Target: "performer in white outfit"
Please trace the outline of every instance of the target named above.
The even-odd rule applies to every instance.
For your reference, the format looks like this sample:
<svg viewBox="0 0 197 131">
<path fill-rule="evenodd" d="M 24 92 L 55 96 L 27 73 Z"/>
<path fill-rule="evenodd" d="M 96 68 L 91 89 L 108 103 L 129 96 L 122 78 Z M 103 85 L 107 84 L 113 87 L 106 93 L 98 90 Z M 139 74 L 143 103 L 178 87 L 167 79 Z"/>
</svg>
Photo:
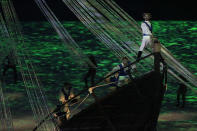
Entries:
<svg viewBox="0 0 197 131">
<path fill-rule="evenodd" d="M 151 14 L 149 13 L 145 13 L 144 12 L 143 17 L 145 21 L 143 23 L 142 21 L 141 27 L 143 35 L 142 42 L 142 43 L 139 50 L 137 58 L 137 60 L 139 60 L 142 54 L 142 52 L 144 49 L 145 48 L 148 46 L 151 46 L 152 42 L 152 35 L 153 37 L 152 32 L 152 26 L 149 20 L 150 20 L 151 16 Z"/>
</svg>

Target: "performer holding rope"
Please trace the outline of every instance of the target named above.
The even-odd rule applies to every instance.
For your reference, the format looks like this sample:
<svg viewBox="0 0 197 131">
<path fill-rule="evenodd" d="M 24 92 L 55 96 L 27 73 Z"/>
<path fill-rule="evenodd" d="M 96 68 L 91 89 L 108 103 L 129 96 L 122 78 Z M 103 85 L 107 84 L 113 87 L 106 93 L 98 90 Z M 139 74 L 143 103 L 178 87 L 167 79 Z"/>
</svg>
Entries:
<svg viewBox="0 0 197 131">
<path fill-rule="evenodd" d="M 144 49 L 145 48 L 148 46 L 151 46 L 152 44 L 152 36 L 153 38 L 152 31 L 152 25 L 150 21 L 149 21 L 151 17 L 151 14 L 149 13 L 145 13 L 144 12 L 143 17 L 145 21 L 143 23 L 142 21 L 141 27 L 143 35 L 142 42 L 140 48 L 138 52 L 137 59 L 138 60 L 141 58 L 142 52 Z"/>
<path fill-rule="evenodd" d="M 63 86 L 60 92 L 59 99 L 59 100 L 61 104 L 65 103 L 67 104 L 65 104 L 63 108 L 60 109 L 62 110 L 57 111 L 59 112 L 54 113 L 54 117 L 57 118 L 57 122 L 59 127 L 63 126 L 62 125 L 62 123 L 63 123 L 70 118 L 70 111 L 69 106 L 73 105 L 72 104 L 77 102 L 79 98 L 80 97 L 76 98 L 70 102 L 68 103 L 65 102 L 67 102 L 67 100 L 72 99 L 74 97 L 75 97 L 73 89 L 71 84 L 66 82 L 64 84 L 64 88 Z"/>
<path fill-rule="evenodd" d="M 136 70 L 136 65 L 129 66 L 127 65 L 130 65 L 130 62 L 127 57 L 123 57 L 122 59 L 122 63 L 115 67 L 113 69 L 109 74 L 110 74 L 118 70 L 121 70 L 118 72 L 118 76 L 116 76 L 110 80 L 111 82 L 116 81 L 118 81 L 117 86 L 118 87 L 119 87 L 129 82 L 129 79 L 133 80 L 133 78 L 131 74 L 131 70 L 137 71 Z"/>
</svg>

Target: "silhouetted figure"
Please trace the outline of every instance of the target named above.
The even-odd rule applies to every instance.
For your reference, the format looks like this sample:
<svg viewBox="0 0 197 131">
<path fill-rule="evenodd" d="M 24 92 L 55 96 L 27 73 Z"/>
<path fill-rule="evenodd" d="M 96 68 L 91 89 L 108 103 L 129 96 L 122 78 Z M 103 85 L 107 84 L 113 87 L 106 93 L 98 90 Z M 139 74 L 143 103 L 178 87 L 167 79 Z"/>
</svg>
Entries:
<svg viewBox="0 0 197 131">
<path fill-rule="evenodd" d="M 180 107 L 184 108 L 185 106 L 185 98 L 187 90 L 187 86 L 185 84 L 181 83 L 179 83 L 179 87 L 177 91 L 177 107 L 180 106 L 180 97 L 182 97 L 182 106 Z M 187 82 L 186 79 L 181 76 L 180 77 Z"/>
<path fill-rule="evenodd" d="M 68 103 L 67 104 L 66 102 L 70 99 L 74 97 L 74 92 L 71 84 L 66 82 L 65 82 L 63 87 L 62 87 L 60 91 L 59 98 L 60 104 L 62 104 L 66 103 L 62 109 L 52 115 L 55 115 L 53 116 L 57 118 L 57 123 L 59 127 L 62 127 L 64 122 L 68 120 L 69 119 L 71 114 L 70 115 L 70 111 L 69 107 L 71 104 L 76 102 L 78 100 L 76 99 L 75 99 L 72 101 Z"/>
<path fill-rule="evenodd" d="M 16 61 L 14 55 L 12 51 L 8 56 L 6 56 L 3 62 L 3 77 L 5 77 L 6 73 L 8 70 L 8 69 L 12 69 L 13 70 L 14 80 L 15 84 L 17 81 L 17 71 L 15 61 Z"/>
<path fill-rule="evenodd" d="M 91 86 L 95 85 L 94 84 L 94 82 L 96 74 L 96 70 L 97 64 L 94 56 L 92 55 L 89 56 L 90 61 L 94 64 L 94 65 L 95 66 L 88 64 L 88 71 L 86 75 L 84 77 L 85 84 L 85 88 L 88 88 L 88 78 L 90 77 L 91 82 Z"/>
</svg>

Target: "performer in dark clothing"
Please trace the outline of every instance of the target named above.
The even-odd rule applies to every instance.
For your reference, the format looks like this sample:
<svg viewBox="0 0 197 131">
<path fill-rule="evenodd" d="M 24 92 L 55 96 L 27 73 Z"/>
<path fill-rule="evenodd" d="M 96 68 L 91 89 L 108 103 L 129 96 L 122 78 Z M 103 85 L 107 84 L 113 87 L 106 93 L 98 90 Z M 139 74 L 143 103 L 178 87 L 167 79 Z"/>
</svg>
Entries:
<svg viewBox="0 0 197 131">
<path fill-rule="evenodd" d="M 74 92 L 71 84 L 66 82 L 65 82 L 63 87 L 61 88 L 59 96 L 60 105 L 65 103 L 64 107 L 62 108 L 54 114 L 54 117 L 57 118 L 57 123 L 60 128 L 62 127 L 66 120 L 67 121 L 69 119 L 71 114 L 70 115 L 70 111 L 69 107 L 72 106 L 70 105 L 77 102 L 78 100 L 78 98 L 75 99 L 68 103 L 67 104 L 66 102 L 70 99 L 74 97 Z"/>
<path fill-rule="evenodd" d="M 14 55 L 12 51 L 8 56 L 6 56 L 3 62 L 3 77 L 5 77 L 6 73 L 8 70 L 8 69 L 12 69 L 14 74 L 14 81 L 16 84 L 17 80 L 17 71 L 15 61 L 16 61 Z"/>
<path fill-rule="evenodd" d="M 176 104 L 177 107 L 180 106 L 180 95 L 182 98 L 182 106 L 180 107 L 184 108 L 185 106 L 185 98 L 187 90 L 187 86 L 185 84 L 181 83 L 179 83 L 179 87 L 177 91 L 177 106 Z M 181 76 L 180 77 L 187 82 L 187 80 Z"/>
<path fill-rule="evenodd" d="M 88 79 L 90 76 L 91 82 L 91 86 L 95 85 L 94 84 L 94 82 L 96 74 L 96 70 L 97 64 L 94 56 L 92 55 L 89 56 L 90 61 L 94 64 L 94 65 L 95 66 L 88 64 L 88 71 L 86 75 L 84 77 L 85 84 L 85 88 L 88 88 Z"/>
</svg>

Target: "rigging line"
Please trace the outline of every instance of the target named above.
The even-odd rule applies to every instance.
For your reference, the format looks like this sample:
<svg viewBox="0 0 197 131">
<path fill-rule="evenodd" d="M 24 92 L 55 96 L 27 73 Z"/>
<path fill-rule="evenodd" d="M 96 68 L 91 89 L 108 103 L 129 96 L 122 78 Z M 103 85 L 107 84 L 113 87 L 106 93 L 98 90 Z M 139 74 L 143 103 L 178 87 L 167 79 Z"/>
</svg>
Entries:
<svg viewBox="0 0 197 131">
<path fill-rule="evenodd" d="M 182 72 L 182 74 L 184 74 L 188 77 L 190 77 L 190 79 L 188 79 L 189 81 L 197 87 L 196 79 L 197 81 L 196 77 L 183 66 L 180 64 L 181 63 L 177 61 L 179 60 L 176 60 L 170 52 L 163 46 L 161 50 L 161 52 L 162 54 L 167 56 L 167 59 L 171 59 L 169 60 L 174 62 L 171 62 L 175 64 L 174 65 L 178 66 L 179 69 L 176 70 L 180 70 L 178 71 Z"/>
<path fill-rule="evenodd" d="M 6 130 L 7 126 L 6 128 L 6 121 L 4 117 L 4 108 L 2 96 L 1 90 L 2 90 L 0 86 L 0 112 L 1 122 L 0 120 L 2 127 L 0 129 L 5 130 Z"/>
<path fill-rule="evenodd" d="M 34 116 L 34 120 L 38 122 L 40 118 L 39 118 L 35 108 L 35 104 L 34 106 L 33 101 L 31 98 L 32 98 L 29 88 L 29 87 L 27 83 L 27 81 L 24 73 L 22 69 L 20 70 L 22 75 L 22 79 L 23 79 L 27 94 L 29 97 L 29 102 L 31 106 Z M 22 65 L 20 61 L 18 61 L 20 68 L 22 68 Z"/>
<path fill-rule="evenodd" d="M 111 28 L 109 29 L 114 31 L 112 32 L 118 32 L 112 29 L 114 28 Z M 100 8 L 98 6 L 95 7 Z M 117 33 L 117 34 L 121 34 L 119 33 L 121 32 Z M 127 49 L 128 49 L 128 48 L 127 47 Z"/>
<path fill-rule="evenodd" d="M 123 49 L 122 51 L 125 53 Z M 107 28 L 109 28 L 108 26 Z M 121 48 L 120 47 L 120 49 L 121 49 Z"/>
<path fill-rule="evenodd" d="M 100 38 L 104 36 L 100 35 L 99 38 L 103 40 L 105 39 L 106 42 L 107 39 L 106 38 L 102 39 L 104 38 Z M 113 50 L 115 50 L 115 46 L 114 48 L 112 47 Z M 121 57 L 119 53 L 118 52 L 119 55 L 117 56 Z M 91 19 L 89 16 L 89 21 Z M 112 44 L 111 45 L 108 44 L 110 47 Z M 93 28 L 92 25 L 91 28 Z M 99 28 L 98 25 L 97 27 Z M 76 8 L 76 10 L 77 10 L 77 9 Z M 98 33 L 97 32 L 97 34 L 98 34 Z M 116 51 L 117 53 L 117 50 Z"/>
<path fill-rule="evenodd" d="M 93 25 L 88 25 L 88 22 L 84 20 L 86 19 L 82 17 L 81 14 L 75 12 L 79 11 L 76 9 L 75 11 L 75 7 L 73 7 L 69 4 L 71 3 L 67 3 L 67 1 L 64 1 L 66 5 L 68 4 L 68 8 L 72 11 L 73 11 L 76 16 L 82 21 L 83 24 L 84 22 L 84 26 L 85 24 L 87 28 L 91 30 L 92 29 L 93 30 L 92 33 L 95 34 L 100 41 L 104 41 L 104 43 L 106 42 L 105 41 L 101 35 L 103 34 L 99 34 L 92 26 Z M 121 57 L 114 49 L 113 47 L 112 50 L 113 50 L 115 55 L 119 58 L 121 58 Z M 111 48 L 110 45 L 107 44 L 103 44 L 108 48 Z"/>
<path fill-rule="evenodd" d="M 117 46 L 117 44 L 113 45 L 111 42 L 107 42 L 110 43 L 111 46 L 113 47 L 111 49 L 114 49 L 115 51 L 119 52 L 120 56 L 122 57 L 122 53 L 120 52 L 120 50 L 117 50 L 119 47 Z M 91 19 L 95 21 L 95 24 L 97 22 L 100 23 L 97 19 L 94 18 Z M 105 39 L 110 39 L 110 38 L 106 38 L 106 36 L 108 36 L 108 35 L 106 35 L 106 33 L 104 33 L 105 36 L 102 36 L 105 37 Z M 101 28 L 99 28 L 99 29 L 104 31 L 103 29 L 105 29 L 101 26 Z M 84 10 L 86 8 L 86 10 L 90 10 L 86 8 L 84 5 L 82 7 L 84 7 Z M 93 16 L 93 14 L 90 14 L 90 12 L 89 13 L 90 15 Z M 87 11 L 88 12 L 88 11 Z M 103 20 L 103 19 L 102 19 Z M 110 40 L 111 41 L 111 40 Z"/>
<path fill-rule="evenodd" d="M 61 28 L 59 28 L 63 30 L 62 31 L 67 38 L 68 39 L 72 41 L 72 45 L 73 43 L 78 49 L 79 47 L 74 40 L 73 38 L 72 40 L 72 38 L 65 29 L 57 18 L 48 6 L 44 0 L 43 1 L 48 10 L 52 15 L 54 17 L 58 24 Z"/>
<path fill-rule="evenodd" d="M 79 108 L 82 103 L 84 103 L 89 96 L 91 94 L 88 93 L 84 99 L 71 111 L 70 114 L 74 114 L 78 108 Z"/>
<path fill-rule="evenodd" d="M 194 88 L 182 79 L 176 74 L 171 70 L 168 69 L 168 72 L 177 79 L 181 82 L 183 83 L 192 90 L 193 90 L 193 93 L 194 91 L 197 95 L 197 89 Z"/>
<path fill-rule="evenodd" d="M 3 91 L 2 86 L 1 82 L 2 83 L 0 80 L 0 84 L 1 96 L 1 101 L 3 102 L 1 102 L 3 105 L 2 110 L 4 107 L 4 114 L 6 122 L 7 127 L 11 130 L 13 130 L 13 123 L 12 120 L 13 122 L 10 110 L 10 108 L 5 104 L 9 102 L 8 101 L 4 99 Z M 0 12 L 0 16 L 1 18 L 2 17 L 1 13 Z M 0 18 L 1 20 L 2 23 L 2 19 Z"/>
<path fill-rule="evenodd" d="M 193 76 L 187 69 L 184 71 L 188 72 L 188 75 L 186 76 L 190 75 L 190 77 Z M 130 19 L 131 17 L 125 12 Z M 196 87 L 196 84 L 192 82 L 192 85 L 193 83 Z M 191 83 L 191 79 L 187 79 L 190 81 Z M 195 80 L 194 79 L 196 78 L 193 77 L 194 82 Z M 181 66 L 183 65 L 181 65 L 179 64 L 181 63 L 177 64 Z M 164 48 L 163 46 L 162 49 Z M 114 1 L 113 3 L 115 3 Z M 179 67 L 181 68 L 183 67 Z M 169 51 L 168 52 L 169 54 Z M 171 56 L 172 56 L 172 55 L 171 54 Z M 171 67 L 172 67 L 172 66 L 171 65 Z"/>
<path fill-rule="evenodd" d="M 96 8 L 102 10 L 102 8 L 99 8 L 97 5 Z M 118 34 L 117 37 L 119 34 L 118 32 Z M 119 23 L 118 21 L 117 23 Z M 92 0 L 92 2 L 93 2 L 93 1 Z M 131 34 L 132 34 L 132 33 L 131 32 Z M 141 36 L 141 35 L 140 34 L 140 36 Z"/>
<path fill-rule="evenodd" d="M 111 73 L 108 75 L 104 77 L 97 82 L 92 86 L 94 86 L 102 82 L 106 79 L 110 77 L 120 71 L 122 69 L 120 69 L 116 71 Z M 68 101 L 61 105 L 62 106 L 63 106 L 71 101 L 79 96 L 87 91 L 87 89 L 85 89 L 83 90 L 76 95 L 72 98 L 68 100 Z M 131 63 L 124 67 L 123 66 L 123 70 L 124 68 L 128 68 L 128 67 L 133 65 L 137 63 L 138 63 L 138 61 L 133 61 L 135 62 L 131 62 Z M 150 54 L 144 57 L 140 58 L 140 60 L 139 61 L 143 60 L 153 55 L 153 53 Z"/>
<path fill-rule="evenodd" d="M 124 51 L 123 50 L 123 52 L 124 52 Z"/>
<path fill-rule="evenodd" d="M 4 104 L 5 104 L 6 114 L 7 114 L 7 119 L 6 122 L 7 122 L 7 125 L 10 131 L 13 131 L 14 130 L 14 126 L 13 126 L 13 119 L 12 119 L 12 114 L 11 114 L 11 111 L 9 105 L 8 105 L 8 99 L 4 99 L 4 96 L 2 97 L 4 99 L 3 101 L 4 101 Z M 3 83 L 0 82 L 0 85 L 1 87 L 0 88 L 2 88 L 3 87 Z M 3 90 L 2 90 L 2 95 L 3 95 Z M 5 87 L 5 86 L 4 87 Z M 5 88 L 4 88 L 5 89 Z M 6 104 L 7 103 L 7 104 Z"/>
<path fill-rule="evenodd" d="M 38 5 L 45 15 L 50 23 L 51 23 L 58 34 L 64 43 L 64 46 L 71 49 L 72 50 L 74 50 L 74 54 L 78 57 L 82 58 L 82 60 L 85 59 L 84 61 L 87 61 L 91 65 L 95 66 L 94 65 L 89 59 L 87 59 L 83 53 L 82 55 L 82 52 L 78 45 L 77 44 L 72 38 L 69 34 L 61 24 L 60 22 L 50 9 L 46 3 L 47 2 L 43 1 L 46 7 L 43 6 L 43 3 L 39 3 L 39 1 L 36 1 L 37 4 L 41 4 L 39 5 Z M 76 46 L 74 47 L 73 48 L 73 43 Z M 45 12 L 47 11 L 48 13 Z M 68 39 L 65 39 L 66 38 Z M 67 43 L 69 44 L 66 44 Z M 75 50 L 76 49 L 78 50 Z M 72 53 L 73 55 L 73 52 Z"/>
<path fill-rule="evenodd" d="M 34 68 L 31 62 L 30 63 L 29 62 L 30 66 L 33 70 L 34 76 L 35 76 L 37 81 L 38 87 L 40 87 L 38 81 L 36 74 L 34 70 Z M 11 5 L 13 6 L 12 3 Z M 13 9 L 15 8 L 10 8 Z"/>
<path fill-rule="evenodd" d="M 59 105 L 61 106 L 57 108 L 48 114 L 33 130 L 34 131 L 36 131 L 43 122 L 45 122 L 45 118 L 46 119 L 51 115 L 56 112 L 57 112 L 57 109 L 59 110 L 60 109 L 64 106 L 66 106 L 64 105 L 70 102 L 74 99 L 81 95 L 82 94 L 88 91 L 86 90 L 88 89 L 85 89 L 83 90 L 76 95 L 72 98 L 70 99 L 66 102 L 61 105 Z M 103 78 L 93 85 L 97 85 L 98 84 L 107 78 L 113 75 L 119 71 L 121 70 L 118 70 L 114 72 Z M 152 53 L 144 57 L 140 58 L 140 60 L 146 59 L 147 58 L 151 56 L 152 54 Z M 133 61 L 135 62 L 130 63 L 128 66 L 124 67 L 125 68 L 137 63 L 137 61 Z"/>
<path fill-rule="evenodd" d="M 121 54 L 117 49 L 118 48 L 114 47 L 114 51 L 115 49 L 117 53 L 117 50 L 119 55 L 120 54 Z M 105 36 L 105 40 L 112 41 L 109 39 L 111 38 L 106 38 Z M 93 19 L 89 17 L 91 21 L 92 19 L 93 21 Z M 110 43 L 112 45 L 111 41 Z M 122 57 L 121 55 L 119 56 Z M 87 15 L 86 14 L 86 16 L 87 16 Z M 100 28 L 99 27 L 99 29 L 100 29 Z M 97 28 L 97 30 L 98 30 L 98 29 Z M 102 36 L 103 36 L 103 35 L 102 34 Z M 108 43 L 109 43 L 109 42 L 108 41 Z"/>
<path fill-rule="evenodd" d="M 130 27 L 127 25 L 123 23 L 127 22 L 120 17 L 117 16 L 119 16 L 118 12 L 117 12 L 113 10 L 112 9 L 111 7 L 102 0 L 96 1 L 86 0 L 93 4 L 95 9 L 96 7 L 97 9 L 98 10 L 104 14 L 102 15 L 105 15 L 109 20 L 110 21 L 114 24 L 112 25 L 115 26 L 118 30 L 119 28 L 119 30 L 124 28 L 125 29 L 132 29 L 133 27 L 131 28 L 131 25 Z M 133 36 L 134 39 L 138 40 L 135 38 L 139 38 L 138 37 L 134 37 L 135 36 L 141 36 L 141 34 L 137 33 L 139 32 L 134 31 L 131 33 L 129 34 Z M 121 23 L 121 24 L 118 23 L 122 22 Z M 124 37 L 126 37 L 125 35 Z"/>
<path fill-rule="evenodd" d="M 120 7 L 120 6 L 115 3 L 114 0 L 106 0 L 106 2 L 110 5 L 112 6 L 110 7 L 113 7 L 114 11 L 115 9 L 117 13 L 118 11 L 121 17 L 122 16 L 127 22 L 128 20 L 128 23 L 132 24 L 132 27 L 135 27 L 138 32 L 141 33 L 142 32 L 140 27 L 136 21 L 129 15 L 121 8 Z"/>
<path fill-rule="evenodd" d="M 0 95 L 1 98 L 0 99 L 2 104 L 3 114 L 5 118 L 4 119 L 6 124 L 5 124 L 8 131 L 13 131 L 13 121 L 11 115 L 12 114 L 6 113 L 10 111 L 10 108 L 6 105 L 7 101 L 7 99 L 6 101 L 3 94 L 2 83 L 0 80 L 0 89 L 1 97 Z"/>
<path fill-rule="evenodd" d="M 6 32 L 5 33 L 6 35 Z"/>
<path fill-rule="evenodd" d="M 102 5 L 102 3 L 99 4 L 99 2 L 94 1 L 90 1 L 88 2 L 92 4 L 89 6 L 91 6 L 101 12 L 103 16 L 107 17 L 109 19 L 106 21 L 110 21 L 107 23 L 111 23 L 112 21 L 113 25 L 113 29 L 115 26 L 116 29 L 116 33 L 118 30 L 119 34 L 118 32 L 119 36 L 121 34 L 123 35 L 120 36 L 124 38 L 125 37 L 126 39 L 126 35 L 124 35 L 121 33 L 120 33 L 119 29 L 120 30 L 121 24 L 118 23 L 122 22 L 121 23 L 123 22 L 119 20 L 118 21 L 115 19 L 115 15 L 117 14 L 113 13 L 112 14 L 114 15 L 109 14 L 112 12 L 108 9 L 110 8 L 104 8 L 106 7 Z M 132 33 L 129 33 L 133 35 L 133 33 L 135 34 L 135 32 L 132 32 Z M 117 28 L 116 25 L 120 25 L 120 26 L 119 28 L 118 26 Z M 125 27 L 125 24 L 123 27 L 127 29 L 127 27 Z M 103 1 L 99 1 L 101 2 Z M 134 38 L 136 38 L 135 36 Z"/>
</svg>

